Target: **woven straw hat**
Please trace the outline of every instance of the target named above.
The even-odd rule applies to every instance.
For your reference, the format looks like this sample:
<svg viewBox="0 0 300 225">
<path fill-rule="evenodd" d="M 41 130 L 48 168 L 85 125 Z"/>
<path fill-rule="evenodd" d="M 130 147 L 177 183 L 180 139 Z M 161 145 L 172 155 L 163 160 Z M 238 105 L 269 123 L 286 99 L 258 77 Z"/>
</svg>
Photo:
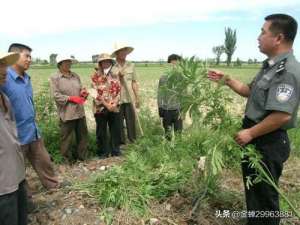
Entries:
<svg viewBox="0 0 300 225">
<path fill-rule="evenodd" d="M 99 63 L 106 60 L 110 60 L 113 61 L 113 59 L 110 54 L 106 53 L 103 53 L 99 55 L 97 61 Z"/>
<path fill-rule="evenodd" d="M 20 56 L 19 53 L 14 52 L 4 53 L 1 52 L 0 55 L 0 62 L 1 62 L 7 65 L 8 66 L 15 64 L 18 60 Z"/>
<path fill-rule="evenodd" d="M 114 50 L 112 54 L 111 53 L 111 57 L 116 57 L 116 52 L 117 52 L 124 49 L 127 50 L 127 54 L 130 54 L 134 49 L 134 48 L 125 44 L 117 43 L 114 45 Z"/>
<path fill-rule="evenodd" d="M 69 56 L 63 55 L 58 55 L 56 59 L 57 64 L 58 64 L 64 61 L 71 61 L 73 64 L 75 61 L 75 60 Z"/>
</svg>

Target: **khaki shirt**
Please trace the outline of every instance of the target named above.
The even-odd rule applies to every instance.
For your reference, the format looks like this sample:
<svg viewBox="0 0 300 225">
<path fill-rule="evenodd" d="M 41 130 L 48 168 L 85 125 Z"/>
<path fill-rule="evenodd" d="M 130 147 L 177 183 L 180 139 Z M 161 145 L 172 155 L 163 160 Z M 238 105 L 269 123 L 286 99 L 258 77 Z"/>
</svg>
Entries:
<svg viewBox="0 0 300 225">
<path fill-rule="evenodd" d="M 117 75 L 120 73 L 124 74 L 124 79 L 127 85 L 129 93 L 127 91 L 122 80 L 120 78 L 121 84 L 121 88 L 120 103 L 133 103 L 134 99 L 133 99 L 135 95 L 134 94 L 132 88 L 132 82 L 135 81 L 137 82 L 137 76 L 134 63 L 128 62 L 126 61 L 124 65 L 122 67 L 121 65 L 117 63 L 113 66 L 112 70 L 112 74 Z"/>
<path fill-rule="evenodd" d="M 288 129 L 296 126 L 297 113 L 299 105 L 300 91 L 300 64 L 296 60 L 292 52 L 290 52 L 278 56 L 271 60 L 266 60 L 263 67 L 259 72 L 250 85 L 250 90 L 251 90 L 246 107 L 246 111 L 245 113 L 248 118 L 258 123 L 266 117 L 273 111 L 278 111 L 285 112 L 293 116 L 287 124 L 282 127 L 284 129 Z"/>
<path fill-rule="evenodd" d="M 17 132 L 16 125 L 11 106 L 8 99 L 5 95 L 0 92 L 0 99 L 1 103 L 0 112 L 0 196 L 14 192 L 18 189 L 19 183 L 25 179 L 25 168 L 23 156 L 17 136 Z"/>
<path fill-rule="evenodd" d="M 68 101 L 69 96 L 80 96 L 80 92 L 82 87 L 80 78 L 76 73 L 71 72 L 71 76 L 66 76 L 62 74 L 59 70 L 56 74 L 52 75 L 50 80 L 51 84 L 51 91 L 57 106 L 59 118 L 64 122 L 66 121 L 73 120 L 85 117 L 85 113 L 83 105 L 76 104 Z"/>
</svg>

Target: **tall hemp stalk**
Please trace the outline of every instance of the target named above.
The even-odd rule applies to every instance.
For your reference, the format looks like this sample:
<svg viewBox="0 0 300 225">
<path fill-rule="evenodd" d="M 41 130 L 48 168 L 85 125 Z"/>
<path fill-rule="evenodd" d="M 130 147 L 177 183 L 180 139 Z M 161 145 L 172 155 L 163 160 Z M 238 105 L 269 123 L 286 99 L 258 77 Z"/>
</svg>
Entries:
<svg viewBox="0 0 300 225">
<path fill-rule="evenodd" d="M 247 178 L 247 188 L 251 188 L 254 182 L 255 183 L 264 182 L 272 186 L 286 202 L 296 217 L 300 219 L 300 213 L 293 204 L 284 193 L 278 186 L 274 180 L 267 167 L 263 162 L 262 160 L 262 156 L 261 155 L 257 153 L 253 146 L 250 146 L 243 149 L 241 157 L 243 158 L 247 157 L 250 163 L 250 168 L 251 168 L 255 169 L 256 173 L 254 178 L 250 176 L 248 177 Z"/>
<path fill-rule="evenodd" d="M 163 89 L 174 93 L 174 97 L 178 98 L 181 105 L 181 115 L 184 119 L 188 113 L 193 122 L 192 125 L 197 129 L 201 129 L 204 125 L 212 129 L 212 135 L 208 137 L 205 144 L 208 149 L 206 153 L 205 172 L 205 182 L 207 187 L 212 179 L 217 177 L 225 165 L 224 160 L 224 154 L 229 150 L 231 154 L 240 150 L 240 146 L 237 145 L 232 138 L 236 131 L 236 119 L 228 113 L 226 106 L 232 101 L 221 85 L 215 84 L 207 79 L 207 65 L 205 62 L 197 61 L 194 56 L 183 60 L 177 65 L 170 68 L 169 72 L 167 73 L 168 81 L 166 85 Z M 258 182 L 264 181 L 274 187 L 279 194 L 287 203 L 296 216 L 300 219 L 300 214 L 291 202 L 278 187 L 262 162 L 259 153 L 252 147 L 246 147 L 241 152 L 241 161 L 246 156 L 249 158 L 250 166 L 257 171 L 257 178 L 253 181 Z M 194 204 L 191 215 L 197 210 L 200 200 L 204 198 L 207 193 L 207 189 L 198 196 Z M 251 185 L 250 179 L 248 179 L 248 184 Z"/>
</svg>

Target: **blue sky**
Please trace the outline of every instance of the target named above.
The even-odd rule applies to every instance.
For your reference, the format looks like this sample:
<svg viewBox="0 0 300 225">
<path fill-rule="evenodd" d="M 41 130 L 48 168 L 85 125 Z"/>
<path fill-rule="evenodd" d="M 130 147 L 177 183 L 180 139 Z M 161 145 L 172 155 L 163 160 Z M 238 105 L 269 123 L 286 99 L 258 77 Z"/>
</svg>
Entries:
<svg viewBox="0 0 300 225">
<path fill-rule="evenodd" d="M 196 55 L 201 58 L 213 58 L 212 47 L 224 43 L 224 27 L 230 27 L 237 30 L 237 49 L 233 58 L 239 57 L 244 60 L 251 58 L 262 60 L 265 56 L 260 53 L 257 48 L 257 38 L 266 15 L 273 13 L 284 13 L 293 15 L 300 24 L 300 1 L 290 0 L 281 1 L 273 0 L 260 1 L 256 0 L 248 1 L 239 1 L 233 0 L 223 1 L 209 0 L 211 1 L 187 0 L 180 2 L 155 0 L 149 1 L 139 0 L 117 1 L 104 1 L 88 0 L 75 2 L 54 0 L 37 1 L 33 0 L 21 1 L 17 0 L 11 3 L 7 1 L 1 8 L 11 9 L 1 13 L 0 50 L 5 51 L 11 42 L 20 42 L 30 45 L 34 50 L 32 56 L 47 59 L 51 53 L 73 55 L 80 60 L 90 60 L 92 55 L 102 52 L 111 52 L 115 42 L 127 43 L 135 48 L 129 59 L 134 60 L 152 60 L 165 59 L 171 53 L 177 53 L 186 56 Z M 294 47 L 295 56 L 300 60 L 300 35 L 298 31 Z M 6 25 L 4 21 L 10 21 Z"/>
</svg>

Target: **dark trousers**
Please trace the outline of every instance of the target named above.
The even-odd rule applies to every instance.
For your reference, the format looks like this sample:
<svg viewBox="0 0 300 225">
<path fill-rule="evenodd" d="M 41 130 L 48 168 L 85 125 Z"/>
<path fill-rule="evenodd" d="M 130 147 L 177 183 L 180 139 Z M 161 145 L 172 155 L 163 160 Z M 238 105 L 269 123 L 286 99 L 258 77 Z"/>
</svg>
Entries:
<svg viewBox="0 0 300 225">
<path fill-rule="evenodd" d="M 0 224 L 3 225 L 27 225 L 27 196 L 24 181 L 19 184 L 19 186 L 18 190 L 12 193 L 3 195 L 4 196 L 0 196 Z"/>
<path fill-rule="evenodd" d="M 125 120 L 127 131 L 127 136 L 130 143 L 133 143 L 136 139 L 136 121 L 134 109 L 132 103 L 124 103 L 120 105 L 120 111 L 121 129 L 121 143 L 125 144 L 126 142 L 125 132 L 124 121 Z"/>
<path fill-rule="evenodd" d="M 281 129 L 277 130 L 257 138 L 253 140 L 250 144 L 253 144 L 257 150 L 261 153 L 263 157 L 262 160 L 263 164 L 266 168 L 267 173 L 270 173 L 274 180 L 277 185 L 283 169 L 283 164 L 289 156 L 290 149 L 288 136 L 286 131 Z M 247 189 L 246 184 L 247 177 L 250 176 L 252 181 L 255 179 L 255 170 L 249 167 L 249 162 L 245 158 L 243 163 L 242 161 L 242 167 L 243 177 L 245 188 L 247 211 L 267 211 L 275 213 L 280 210 L 279 205 L 279 195 L 275 189 L 270 185 L 262 181 L 252 186 L 251 185 L 249 190 Z M 280 221 L 280 217 L 256 218 L 248 218 L 248 225 L 279 225 Z M 245 118 L 243 122 L 243 129 L 249 128 L 255 125 L 255 123 L 247 118 Z"/>
<path fill-rule="evenodd" d="M 97 152 L 98 156 L 101 156 L 108 157 L 110 153 L 112 156 L 116 156 L 120 155 L 120 144 L 121 132 L 120 117 L 120 113 L 110 112 L 106 110 L 103 110 L 105 111 L 99 114 L 95 114 L 96 126 L 96 136 L 97 140 L 98 150 Z"/>
<path fill-rule="evenodd" d="M 86 158 L 87 148 L 88 129 L 87 128 L 86 119 L 85 117 L 83 118 L 77 119 L 64 122 L 60 120 L 61 136 L 61 145 L 60 150 L 63 157 L 68 160 L 68 159 L 72 159 L 72 153 L 70 150 L 70 146 L 72 141 L 73 133 L 74 131 L 77 145 L 77 150 L 75 155 L 75 159 L 83 160 Z"/>
<path fill-rule="evenodd" d="M 180 111 L 178 110 L 164 110 L 163 108 L 162 112 L 163 126 L 165 131 L 165 135 L 166 139 L 171 140 L 172 138 L 172 133 L 171 135 L 172 129 L 173 128 L 174 128 L 174 132 L 180 133 L 181 132 L 183 127 L 182 120 L 180 116 Z"/>
</svg>

